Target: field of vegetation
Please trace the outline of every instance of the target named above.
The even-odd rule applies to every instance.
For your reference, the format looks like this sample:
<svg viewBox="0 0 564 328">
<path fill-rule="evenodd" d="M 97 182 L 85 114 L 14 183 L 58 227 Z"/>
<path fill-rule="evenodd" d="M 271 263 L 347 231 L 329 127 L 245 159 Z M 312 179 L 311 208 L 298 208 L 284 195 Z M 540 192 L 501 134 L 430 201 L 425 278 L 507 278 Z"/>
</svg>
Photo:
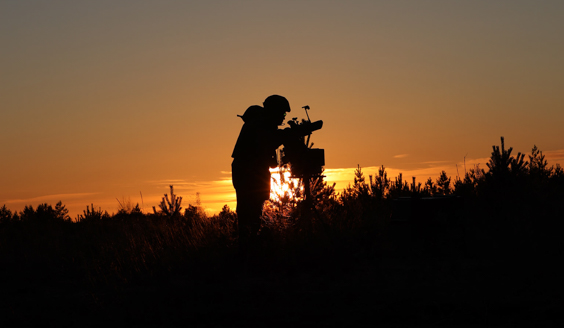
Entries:
<svg viewBox="0 0 564 328">
<path fill-rule="evenodd" d="M 555 323 L 564 304 L 559 286 L 563 246 L 564 192 L 564 170 L 559 166 L 549 166 L 541 152 L 535 146 L 530 155 L 512 153 L 512 148 L 505 149 L 502 137 L 501 146 L 494 146 L 487 168 L 472 167 L 463 177 L 452 179 L 443 172 L 435 181 L 431 178 L 424 182 L 407 181 L 401 176 L 389 178 L 384 167 L 368 176 L 359 167 L 350 186 L 339 193 L 320 178 L 312 180 L 312 202 L 307 207 L 300 197 L 283 197 L 266 203 L 260 235 L 261 247 L 251 258 L 239 258 L 237 250 L 236 213 L 226 206 L 218 215 L 206 215 L 200 206 L 189 205 L 185 208 L 173 189 L 151 213 L 143 213 L 137 205 L 122 202 L 120 211 L 111 215 L 90 204 L 76 219 L 71 219 L 63 203 L 28 206 L 21 212 L 13 212 L 4 205 L 0 210 L 0 326 L 205 326 L 218 327 L 348 326 L 377 325 L 391 327 L 420 325 L 473 326 L 550 326 Z"/>
</svg>

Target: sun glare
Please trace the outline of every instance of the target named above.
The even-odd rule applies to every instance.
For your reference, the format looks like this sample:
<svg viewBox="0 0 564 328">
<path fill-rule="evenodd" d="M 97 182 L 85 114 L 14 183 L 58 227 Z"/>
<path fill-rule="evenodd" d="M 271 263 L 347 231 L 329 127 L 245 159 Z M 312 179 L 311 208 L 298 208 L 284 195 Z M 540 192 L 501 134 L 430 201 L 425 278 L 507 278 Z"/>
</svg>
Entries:
<svg viewBox="0 0 564 328">
<path fill-rule="evenodd" d="M 271 182 L 270 199 L 275 201 L 279 201 L 287 197 L 288 200 L 294 199 L 296 196 L 296 191 L 303 188 L 299 182 L 299 179 L 295 178 L 291 178 L 291 174 L 289 169 L 284 167 L 270 168 L 271 176 Z"/>
</svg>

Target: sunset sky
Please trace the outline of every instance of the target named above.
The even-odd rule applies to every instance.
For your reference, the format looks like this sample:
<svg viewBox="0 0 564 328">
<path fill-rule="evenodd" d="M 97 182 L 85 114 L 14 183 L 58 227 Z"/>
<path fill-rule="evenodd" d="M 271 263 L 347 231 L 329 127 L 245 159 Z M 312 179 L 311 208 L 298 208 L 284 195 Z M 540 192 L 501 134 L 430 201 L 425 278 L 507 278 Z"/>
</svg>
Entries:
<svg viewBox="0 0 564 328">
<path fill-rule="evenodd" d="M 44 202 L 54 204 L 61 199 L 75 218 L 88 204 L 116 213 L 119 199 L 128 198 L 148 210 L 157 204 L 172 183 L 186 206 L 200 193 L 202 204 L 212 214 L 226 204 L 235 207 L 235 194 L 230 181 L 231 153 L 243 121 L 239 117 L 249 105 L 260 105 L 271 93 L 286 96 L 292 107 L 289 117 L 306 117 L 301 107 L 309 104 L 311 120 L 324 120 L 324 128 L 311 136 L 316 147 L 325 149 L 328 181 L 338 181 L 337 191 L 347 186 L 358 163 L 368 176 L 384 164 L 392 177 L 403 171 L 404 177 L 437 178 L 442 169 L 454 178 L 459 173 L 475 164 L 485 167 L 492 145 L 499 145 L 501 135 L 516 152 L 529 153 L 535 144 L 547 155 L 550 165 L 564 162 L 564 1 L 422 1 L 93 1 L 0 1 L 0 203 L 13 211 Z"/>
</svg>

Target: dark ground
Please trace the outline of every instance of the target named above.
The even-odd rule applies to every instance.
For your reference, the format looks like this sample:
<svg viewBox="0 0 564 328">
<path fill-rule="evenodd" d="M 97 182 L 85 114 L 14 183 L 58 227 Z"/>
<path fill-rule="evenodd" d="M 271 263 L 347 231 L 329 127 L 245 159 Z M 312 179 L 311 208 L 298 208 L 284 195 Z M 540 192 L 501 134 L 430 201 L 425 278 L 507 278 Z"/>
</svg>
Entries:
<svg viewBox="0 0 564 328">
<path fill-rule="evenodd" d="M 1 327 L 89 327 L 93 326 L 146 327 L 290 327 L 303 326 L 326 327 L 403 327 L 426 326 L 469 327 L 552 327 L 561 321 L 561 314 L 564 304 L 562 294 L 555 283 L 561 278 L 555 271 L 556 266 L 545 260 L 530 262 L 465 259 L 459 260 L 379 257 L 334 262 L 312 263 L 298 269 L 288 270 L 274 261 L 258 266 L 244 265 L 229 259 L 221 262 L 195 265 L 180 272 L 123 283 L 89 284 L 76 273 L 80 270 L 67 270 L 68 275 L 45 275 L 37 268 L 7 269 L 1 274 L 0 323 Z"/>
</svg>

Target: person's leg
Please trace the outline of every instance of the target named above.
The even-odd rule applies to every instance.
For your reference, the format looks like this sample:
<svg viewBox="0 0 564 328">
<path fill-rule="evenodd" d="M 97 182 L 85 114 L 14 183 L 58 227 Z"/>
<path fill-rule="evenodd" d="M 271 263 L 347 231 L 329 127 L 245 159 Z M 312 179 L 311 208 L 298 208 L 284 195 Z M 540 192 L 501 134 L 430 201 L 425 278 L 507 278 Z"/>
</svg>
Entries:
<svg viewBox="0 0 564 328">
<path fill-rule="evenodd" d="M 254 195 L 248 194 L 237 193 L 237 209 L 239 240 L 239 244 L 240 254 L 248 255 L 252 248 L 256 247 L 257 241 L 257 235 L 260 228 L 260 219 L 262 212 L 263 201 Z"/>
</svg>

